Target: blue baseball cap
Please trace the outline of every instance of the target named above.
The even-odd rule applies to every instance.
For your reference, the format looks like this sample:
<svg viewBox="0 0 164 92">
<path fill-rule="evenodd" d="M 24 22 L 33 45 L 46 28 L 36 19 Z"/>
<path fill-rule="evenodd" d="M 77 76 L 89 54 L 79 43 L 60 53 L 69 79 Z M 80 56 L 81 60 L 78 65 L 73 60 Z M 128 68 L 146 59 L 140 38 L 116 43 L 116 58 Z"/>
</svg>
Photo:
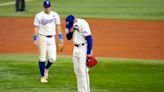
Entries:
<svg viewBox="0 0 164 92">
<path fill-rule="evenodd" d="M 73 22 L 75 18 L 73 15 L 68 15 L 66 18 L 66 22 Z"/>
<path fill-rule="evenodd" d="M 43 5 L 45 9 L 46 8 L 51 7 L 51 4 L 49 0 L 44 0 L 44 1 Z"/>
<path fill-rule="evenodd" d="M 73 15 L 68 15 L 65 20 L 66 22 L 66 28 L 70 29 L 74 26 L 73 25 L 75 18 Z"/>
</svg>

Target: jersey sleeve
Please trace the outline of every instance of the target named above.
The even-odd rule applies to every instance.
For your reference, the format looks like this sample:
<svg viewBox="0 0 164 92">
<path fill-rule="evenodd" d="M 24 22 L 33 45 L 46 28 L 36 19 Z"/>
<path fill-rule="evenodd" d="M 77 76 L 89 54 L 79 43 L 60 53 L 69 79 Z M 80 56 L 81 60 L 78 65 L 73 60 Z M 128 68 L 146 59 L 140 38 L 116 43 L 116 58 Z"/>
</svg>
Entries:
<svg viewBox="0 0 164 92">
<path fill-rule="evenodd" d="M 34 24 L 32 25 L 37 26 L 39 25 L 38 15 L 36 15 L 34 19 Z"/>
<path fill-rule="evenodd" d="M 83 35 L 86 37 L 91 35 L 91 31 L 88 23 L 86 23 L 88 22 L 84 20 L 82 24 Z"/>
<path fill-rule="evenodd" d="M 58 13 L 56 13 L 56 25 L 60 25 L 61 24 L 60 17 Z"/>
</svg>

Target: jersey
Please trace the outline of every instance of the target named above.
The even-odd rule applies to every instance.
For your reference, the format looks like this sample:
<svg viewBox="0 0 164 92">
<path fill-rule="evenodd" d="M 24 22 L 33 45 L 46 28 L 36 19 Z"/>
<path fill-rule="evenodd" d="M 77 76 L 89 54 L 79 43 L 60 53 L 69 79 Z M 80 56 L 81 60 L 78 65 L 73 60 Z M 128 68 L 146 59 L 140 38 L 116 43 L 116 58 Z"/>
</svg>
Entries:
<svg viewBox="0 0 164 92">
<path fill-rule="evenodd" d="M 73 40 L 74 44 L 79 44 L 86 43 L 87 42 L 85 38 L 87 36 L 91 35 L 91 31 L 88 23 L 83 19 L 81 19 L 77 18 L 77 22 L 75 23 L 74 23 L 73 27 L 74 31 L 73 36 Z"/>
<path fill-rule="evenodd" d="M 61 24 L 59 15 L 55 12 L 53 11 L 50 12 L 50 14 L 47 14 L 43 11 L 42 11 L 37 14 L 36 15 L 34 21 L 34 26 L 37 26 L 38 28 L 38 34 L 47 36 L 48 35 L 56 35 L 56 25 L 60 25 Z"/>
</svg>

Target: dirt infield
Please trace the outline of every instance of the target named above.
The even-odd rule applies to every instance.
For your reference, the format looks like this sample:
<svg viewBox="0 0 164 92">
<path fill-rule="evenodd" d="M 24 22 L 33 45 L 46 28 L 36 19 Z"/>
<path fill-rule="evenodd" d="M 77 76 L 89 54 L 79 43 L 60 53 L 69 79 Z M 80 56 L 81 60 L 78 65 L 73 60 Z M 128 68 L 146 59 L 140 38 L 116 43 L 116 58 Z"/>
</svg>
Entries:
<svg viewBox="0 0 164 92">
<path fill-rule="evenodd" d="M 133 58 L 152 59 L 160 59 L 164 60 L 164 21 L 153 21 L 131 20 L 113 20 L 91 19 L 86 19 L 89 23 L 92 31 L 94 42 L 94 51 L 93 51 L 95 56 L 108 57 Z M 37 53 L 37 48 L 33 47 L 33 31 L 32 33 L 33 27 L 33 18 L 0 18 L 0 53 Z M 73 46 L 72 45 L 72 41 L 69 41 L 65 40 L 65 48 L 63 52 L 58 54 L 67 55 L 71 55 Z M 65 23 L 62 19 L 62 25 L 64 31 L 64 27 Z"/>
</svg>

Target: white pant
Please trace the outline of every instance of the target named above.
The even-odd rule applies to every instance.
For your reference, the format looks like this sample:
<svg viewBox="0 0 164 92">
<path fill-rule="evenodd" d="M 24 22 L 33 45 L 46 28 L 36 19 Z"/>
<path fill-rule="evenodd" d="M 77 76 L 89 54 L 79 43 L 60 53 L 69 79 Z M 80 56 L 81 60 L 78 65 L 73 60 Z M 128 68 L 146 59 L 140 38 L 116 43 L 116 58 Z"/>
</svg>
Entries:
<svg viewBox="0 0 164 92">
<path fill-rule="evenodd" d="M 83 46 L 78 47 L 74 46 L 73 57 L 74 71 L 76 75 L 77 79 L 78 92 L 90 92 L 90 85 L 89 76 L 88 72 L 89 70 L 86 65 L 86 56 L 87 50 L 87 46 L 86 44 Z"/>
<path fill-rule="evenodd" d="M 39 58 L 40 62 L 45 62 L 46 61 L 46 57 L 48 53 L 48 59 L 51 63 L 52 62 L 56 61 L 56 47 L 55 36 L 54 36 L 50 38 L 47 37 L 42 35 L 40 35 L 38 36 L 39 40 L 38 38 L 39 44 L 38 42 L 39 52 Z"/>
</svg>

